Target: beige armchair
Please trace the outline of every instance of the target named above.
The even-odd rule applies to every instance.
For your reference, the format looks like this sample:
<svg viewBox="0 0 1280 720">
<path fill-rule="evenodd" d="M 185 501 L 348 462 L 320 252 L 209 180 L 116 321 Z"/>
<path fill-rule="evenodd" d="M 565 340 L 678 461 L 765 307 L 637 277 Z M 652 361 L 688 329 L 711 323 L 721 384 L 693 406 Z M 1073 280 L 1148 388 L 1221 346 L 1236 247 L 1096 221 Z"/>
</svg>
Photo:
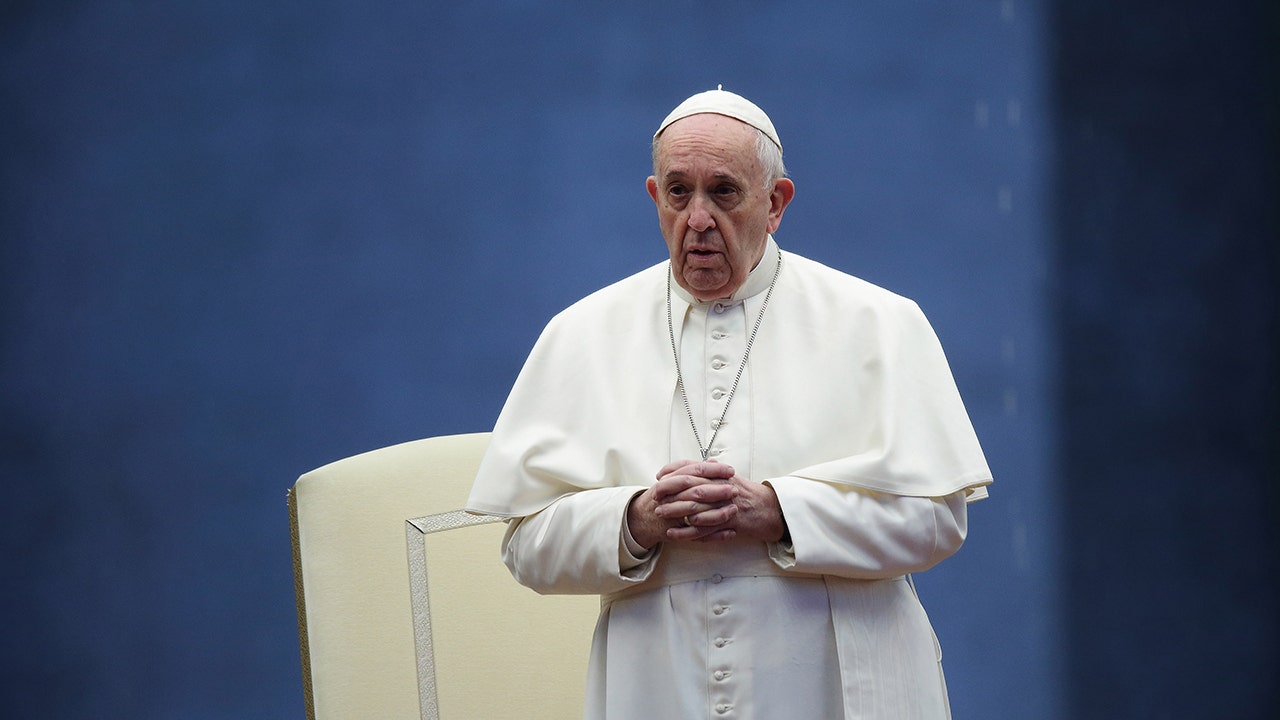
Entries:
<svg viewBox="0 0 1280 720">
<path fill-rule="evenodd" d="M 515 583 L 499 559 L 502 519 L 461 511 L 488 438 L 488 433 L 430 438 L 385 448 L 335 462 L 301 476 L 288 496 L 291 523 L 305 700 L 308 720 L 392 720 L 400 718 L 483 720 L 581 717 L 586 665 L 599 600 L 593 596 L 541 596 Z"/>
</svg>

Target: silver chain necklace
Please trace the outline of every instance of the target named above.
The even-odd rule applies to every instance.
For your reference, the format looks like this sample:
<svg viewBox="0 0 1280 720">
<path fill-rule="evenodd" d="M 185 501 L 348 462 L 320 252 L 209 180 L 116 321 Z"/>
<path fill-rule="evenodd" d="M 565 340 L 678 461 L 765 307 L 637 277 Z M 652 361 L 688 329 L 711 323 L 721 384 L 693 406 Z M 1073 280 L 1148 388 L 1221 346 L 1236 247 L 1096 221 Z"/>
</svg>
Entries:
<svg viewBox="0 0 1280 720">
<path fill-rule="evenodd" d="M 782 258 L 779 248 L 777 265 L 769 286 L 746 344 L 743 357 L 726 399 L 724 409 L 720 417 L 712 426 L 713 432 L 707 445 L 703 446 L 683 380 L 679 354 L 674 334 L 672 315 L 671 285 L 673 270 L 669 268 L 667 284 L 666 309 L 670 341 L 677 372 L 677 383 L 689 421 L 703 461 L 707 460 L 716 438 L 726 416 L 748 362 L 749 355 L 781 270 Z"/>
</svg>

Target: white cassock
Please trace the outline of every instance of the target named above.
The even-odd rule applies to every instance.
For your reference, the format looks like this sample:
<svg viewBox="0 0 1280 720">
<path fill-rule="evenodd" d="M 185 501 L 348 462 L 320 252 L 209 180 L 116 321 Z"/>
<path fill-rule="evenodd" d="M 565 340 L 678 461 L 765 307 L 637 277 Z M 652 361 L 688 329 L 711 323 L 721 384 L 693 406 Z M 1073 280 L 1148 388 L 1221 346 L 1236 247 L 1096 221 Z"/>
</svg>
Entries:
<svg viewBox="0 0 1280 720">
<path fill-rule="evenodd" d="M 770 237 L 761 262 L 733 298 L 701 303 L 672 283 L 671 310 L 687 397 L 704 443 L 714 432 L 778 261 L 783 263 L 745 369 L 710 454 L 746 478 L 772 484 L 790 530 L 790 544 L 747 541 L 661 544 L 647 554 L 633 552 L 624 524 L 629 498 L 652 484 L 664 463 L 700 455 L 679 389 L 667 321 L 668 262 L 654 266 L 580 300 L 550 321 L 525 365 L 498 420 L 467 508 L 511 518 L 501 554 L 517 580 L 541 593 L 600 593 L 603 605 L 593 642 L 585 711 L 587 720 L 787 719 L 936 719 L 949 717 L 940 648 L 906 574 L 927 569 L 957 551 L 967 532 L 966 503 L 984 497 L 991 475 L 933 330 L 912 301 L 778 248 Z"/>
</svg>

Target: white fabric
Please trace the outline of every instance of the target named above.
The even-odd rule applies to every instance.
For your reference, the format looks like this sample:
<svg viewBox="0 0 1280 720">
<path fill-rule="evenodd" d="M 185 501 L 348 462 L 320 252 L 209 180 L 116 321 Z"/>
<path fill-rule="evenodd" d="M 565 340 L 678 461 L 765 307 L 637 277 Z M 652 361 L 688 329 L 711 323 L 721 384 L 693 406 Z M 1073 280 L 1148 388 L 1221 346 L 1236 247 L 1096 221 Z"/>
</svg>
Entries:
<svg viewBox="0 0 1280 720">
<path fill-rule="evenodd" d="M 938 498 L 965 489 L 971 501 L 985 497 L 991 475 L 936 338 L 918 307 L 909 300 L 796 255 L 783 252 L 784 266 L 751 356 L 749 375 L 750 393 L 753 412 L 728 418 L 750 430 L 749 476 L 758 480 L 791 476 L 848 485 L 888 494 Z M 589 296 L 553 318 L 532 351 L 502 411 L 467 505 L 470 510 L 509 517 L 531 515 L 564 495 L 586 489 L 652 484 L 657 469 L 671 457 L 696 457 L 696 443 L 673 448 L 673 438 L 687 437 L 672 426 L 673 404 L 679 404 L 666 321 L 667 263 L 663 262 Z M 744 298 L 739 310 L 754 320 L 763 292 Z M 692 305 L 677 292 L 672 304 L 679 323 Z M 725 357 L 730 382 L 738 365 Z M 770 239 L 764 257 L 775 253 Z"/>
<path fill-rule="evenodd" d="M 629 552 L 622 535 L 628 500 L 654 481 L 655 471 L 670 459 L 696 457 L 698 449 L 678 392 L 666 325 L 667 264 L 658 265 L 586 298 L 554 319 L 538 342 L 504 409 L 467 506 L 474 510 L 513 517 L 503 544 L 503 558 L 518 581 L 544 593 L 598 593 L 606 597 L 594 638 L 586 718 L 944 718 L 948 713 L 939 653 L 928 620 L 903 574 L 926 569 L 957 551 L 967 532 L 966 500 L 984 496 L 989 473 L 934 335 L 914 303 L 795 255 L 782 253 L 783 267 L 742 380 L 712 452 L 743 476 L 773 485 L 791 530 L 791 543 L 667 543 L 645 556 Z M 678 291 L 672 301 L 688 395 L 704 442 L 711 436 L 710 419 L 720 415 L 778 256 L 771 238 L 763 260 L 733 299 L 704 304 Z"/>
<path fill-rule="evenodd" d="M 709 113 L 722 115 L 736 119 L 762 131 L 781 149 L 781 142 L 773 124 L 764 111 L 748 100 L 734 93 L 718 89 L 696 94 L 688 98 L 675 108 L 663 121 L 654 135 L 655 139 L 673 122 L 691 115 Z"/>
<path fill-rule="evenodd" d="M 637 487 L 575 493 L 561 499 L 542 512 L 511 523 L 503 545 L 503 559 L 519 581 L 542 593 L 603 593 L 606 601 L 593 638 L 585 712 L 586 719 L 713 718 L 823 720 L 842 718 L 906 718 L 928 720 L 949 717 L 940 652 L 926 614 L 902 575 L 932 566 L 958 550 L 967 530 L 963 491 L 938 499 L 875 495 L 848 487 L 795 479 L 775 485 L 792 529 L 793 546 L 745 542 L 662 545 L 647 561 L 625 571 L 620 564 L 616 530 Z"/>
</svg>

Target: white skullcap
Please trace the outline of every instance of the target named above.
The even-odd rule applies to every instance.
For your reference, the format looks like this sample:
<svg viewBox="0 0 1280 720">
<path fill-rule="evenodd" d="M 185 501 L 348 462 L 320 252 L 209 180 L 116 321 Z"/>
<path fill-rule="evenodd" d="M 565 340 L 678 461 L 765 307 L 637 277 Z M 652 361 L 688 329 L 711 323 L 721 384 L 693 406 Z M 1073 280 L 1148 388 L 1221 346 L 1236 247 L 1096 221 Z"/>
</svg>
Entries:
<svg viewBox="0 0 1280 720">
<path fill-rule="evenodd" d="M 691 96 L 680 104 L 668 115 L 654 135 L 655 139 L 673 122 L 692 115 L 708 113 L 721 115 L 736 119 L 760 130 L 781 149 L 782 145 L 773 124 L 763 110 L 748 100 L 732 92 L 723 91 L 719 85 L 716 90 L 710 90 Z"/>
</svg>

